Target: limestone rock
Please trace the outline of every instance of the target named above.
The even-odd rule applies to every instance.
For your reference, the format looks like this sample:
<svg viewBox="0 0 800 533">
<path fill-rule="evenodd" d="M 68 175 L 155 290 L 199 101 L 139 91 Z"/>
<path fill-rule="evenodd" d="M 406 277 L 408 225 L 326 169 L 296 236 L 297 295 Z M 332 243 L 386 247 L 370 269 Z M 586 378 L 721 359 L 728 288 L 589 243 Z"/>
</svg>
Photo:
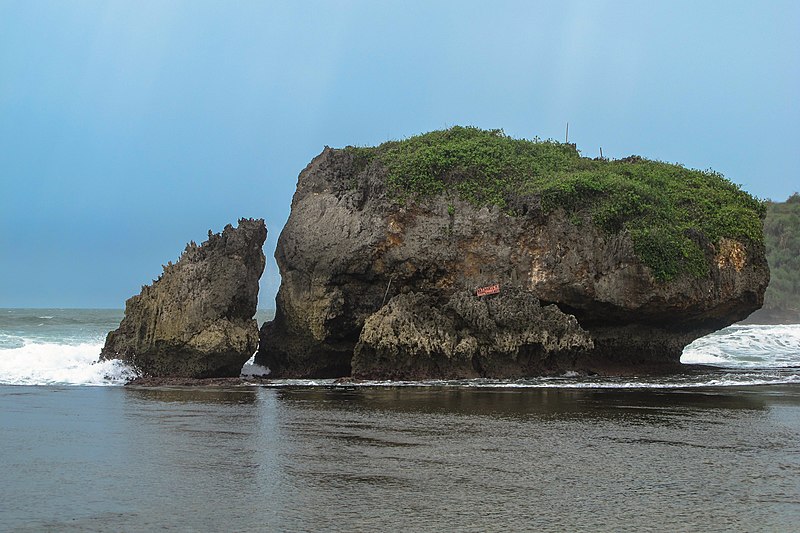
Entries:
<svg viewBox="0 0 800 533">
<path fill-rule="evenodd" d="M 638 257 L 629 231 L 605 231 L 592 223 L 590 205 L 569 213 L 562 209 L 543 210 L 536 197 L 514 196 L 506 199 L 514 214 L 495 206 L 479 207 L 450 192 L 398 201 L 387 185 L 387 170 L 378 160 L 363 162 L 353 150 L 326 149 L 300 174 L 289 219 L 278 241 L 276 257 L 282 277 L 274 320 L 262 327 L 256 363 L 269 367 L 275 377 L 339 377 L 353 374 L 372 377 L 427 376 L 513 376 L 560 372 L 636 373 L 645 368 L 678 366 L 683 347 L 694 339 L 742 319 L 761 306 L 769 275 L 762 243 L 725 238 L 713 243 L 701 233 L 687 234 L 704 254 L 709 274 L 699 277 L 686 272 L 664 282 Z M 529 294 L 510 308 L 520 310 L 513 320 L 505 321 L 493 301 L 505 301 L 510 294 Z M 501 296 L 479 304 L 474 289 L 493 284 L 501 285 Z M 569 314 L 578 322 L 574 327 L 567 324 Z"/>
<path fill-rule="evenodd" d="M 514 378 L 560 372 L 573 368 L 578 355 L 593 347 L 592 339 L 578 324 L 575 318 L 560 311 L 555 305 L 543 306 L 531 293 L 512 288 L 498 294 L 477 298 L 472 292 L 460 291 L 453 294 L 447 302 L 439 304 L 433 296 L 413 293 L 397 295 L 385 306 L 366 320 L 352 362 L 352 375 L 357 378 L 427 379 L 432 378 L 470 378 L 486 376 L 497 378 Z"/>
<path fill-rule="evenodd" d="M 143 286 L 141 293 L 126 302 L 125 315 L 118 329 L 109 333 L 100 359 L 121 359 L 137 367 L 144 375 L 154 377 L 183 377 L 202 378 L 238 376 L 243 365 L 255 352 L 258 342 L 258 327 L 254 317 L 257 307 L 259 279 L 266 264 L 262 248 L 267 232 L 263 219 L 240 219 L 237 229 L 228 224 L 220 234 L 209 233 L 209 239 L 198 247 L 194 242 L 188 245 L 177 263 L 165 265 L 163 274 L 151 285 Z"/>
</svg>

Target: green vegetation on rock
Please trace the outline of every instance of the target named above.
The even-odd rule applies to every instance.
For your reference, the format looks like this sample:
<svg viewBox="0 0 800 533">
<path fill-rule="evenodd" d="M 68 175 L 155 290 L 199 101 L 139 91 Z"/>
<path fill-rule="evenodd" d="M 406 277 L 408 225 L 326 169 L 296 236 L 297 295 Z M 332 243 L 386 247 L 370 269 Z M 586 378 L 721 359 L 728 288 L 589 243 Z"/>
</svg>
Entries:
<svg viewBox="0 0 800 533">
<path fill-rule="evenodd" d="M 795 193 L 785 202 L 768 202 L 766 218 L 764 224 L 767 258 L 771 273 L 770 283 L 765 294 L 764 309 L 769 312 L 800 314 L 800 194 Z"/>
<path fill-rule="evenodd" d="M 496 205 L 511 215 L 521 215 L 529 209 L 539 209 L 546 214 L 561 208 L 576 222 L 588 215 L 594 224 L 609 233 L 628 231 L 632 237 L 636 253 L 660 280 L 667 281 L 685 272 L 702 277 L 708 272 L 707 260 L 699 243 L 706 240 L 716 245 L 722 236 L 750 243 L 761 243 L 763 238 L 761 221 L 765 213 L 764 204 L 714 171 L 702 171 L 634 156 L 614 161 L 581 157 L 574 145 L 550 141 L 512 139 L 501 131 L 458 126 L 445 130 L 435 131 L 400 141 L 390 141 L 375 147 L 348 147 L 361 168 L 376 160 L 386 168 L 388 189 L 398 202 L 451 192 L 478 206 Z"/>
</svg>

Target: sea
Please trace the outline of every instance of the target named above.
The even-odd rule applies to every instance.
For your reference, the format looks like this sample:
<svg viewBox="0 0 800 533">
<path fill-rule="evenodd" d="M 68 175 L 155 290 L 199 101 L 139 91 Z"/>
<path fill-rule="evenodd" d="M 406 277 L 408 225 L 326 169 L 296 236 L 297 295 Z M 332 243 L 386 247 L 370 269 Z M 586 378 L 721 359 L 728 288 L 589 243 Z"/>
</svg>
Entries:
<svg viewBox="0 0 800 533">
<path fill-rule="evenodd" d="M 0 531 L 800 531 L 800 325 L 735 325 L 695 341 L 683 352 L 684 374 L 656 377 L 601 378 L 572 375 L 511 381 L 487 380 L 340 383 L 332 380 L 282 380 L 232 387 L 124 387 L 136 372 L 119 362 L 97 362 L 106 333 L 118 326 L 123 311 L 90 309 L 0 309 Z M 264 373 L 250 361 L 243 369 L 244 375 Z M 259 312 L 259 323 L 270 317 L 269 312 Z"/>
</svg>

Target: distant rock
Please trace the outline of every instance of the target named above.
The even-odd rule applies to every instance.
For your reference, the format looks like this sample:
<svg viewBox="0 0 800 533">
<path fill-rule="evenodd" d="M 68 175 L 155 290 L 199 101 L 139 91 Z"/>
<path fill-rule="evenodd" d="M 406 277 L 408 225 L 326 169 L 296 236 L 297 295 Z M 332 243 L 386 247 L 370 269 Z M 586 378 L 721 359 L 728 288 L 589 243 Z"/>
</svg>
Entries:
<svg viewBox="0 0 800 533">
<path fill-rule="evenodd" d="M 784 202 L 768 201 L 764 229 L 767 260 L 770 266 L 770 283 L 765 293 L 763 308 L 751 315 L 745 322 L 752 324 L 800 324 L 800 193 L 795 192 Z"/>
<path fill-rule="evenodd" d="M 165 265 L 163 274 L 151 285 L 142 287 L 142 293 L 127 300 L 125 315 L 118 329 L 109 333 L 100 359 L 120 359 L 136 367 L 146 377 L 210 378 L 238 376 L 243 365 L 255 352 L 258 342 L 258 327 L 254 317 L 257 307 L 259 280 L 266 264 L 262 248 L 268 232 L 262 219 L 241 219 L 237 228 L 227 225 L 220 235 L 209 232 L 209 239 L 199 246 L 192 242 L 188 245 L 177 263 Z"/>
<path fill-rule="evenodd" d="M 279 238 L 276 257 L 282 275 L 274 320 L 263 325 L 256 363 L 269 368 L 271 377 L 334 377 L 403 378 L 514 377 L 567 372 L 615 374 L 678 368 L 683 347 L 696 338 L 737 321 L 761 306 L 769 275 L 762 238 L 762 205 L 719 175 L 637 158 L 615 161 L 583 159 L 572 145 L 511 140 L 500 132 L 455 128 L 373 148 L 324 149 L 300 174 L 290 216 Z M 476 288 L 499 284 L 500 294 L 478 297 Z"/>
</svg>

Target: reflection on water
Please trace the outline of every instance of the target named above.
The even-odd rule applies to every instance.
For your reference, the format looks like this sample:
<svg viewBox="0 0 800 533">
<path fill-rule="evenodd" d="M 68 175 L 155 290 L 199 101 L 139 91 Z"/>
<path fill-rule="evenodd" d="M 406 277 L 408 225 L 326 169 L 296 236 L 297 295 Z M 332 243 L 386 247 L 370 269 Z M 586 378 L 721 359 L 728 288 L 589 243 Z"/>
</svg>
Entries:
<svg viewBox="0 0 800 533">
<path fill-rule="evenodd" d="M 242 387 L 225 389 L 208 387 L 177 387 L 149 388 L 129 387 L 126 395 L 133 400 L 164 402 L 221 404 L 250 404 L 256 402 L 257 391 L 256 387 Z"/>
<path fill-rule="evenodd" d="M 1 456 L 11 466 L 0 488 L 0 529 L 57 530 L 146 530 L 166 528 L 204 530 L 516 530 L 721 530 L 788 530 L 795 526 L 800 507 L 800 390 L 796 386 L 686 390 L 612 390 L 400 388 L 269 388 L 57 389 L 0 387 Z"/>
<path fill-rule="evenodd" d="M 482 416 L 526 417 L 533 416 L 566 416 L 572 414 L 582 417 L 614 417 L 622 411 L 640 411 L 647 415 L 663 409 L 671 413 L 687 409 L 765 409 L 765 388 L 752 391 L 726 388 L 698 390 L 547 389 L 476 389 L 445 387 L 396 388 L 378 387 L 286 387 L 275 389 L 263 389 L 254 386 L 225 388 L 205 387 L 166 387 L 154 388 L 128 387 L 125 396 L 134 401 L 221 404 L 248 404 L 273 393 L 280 401 L 291 402 L 293 406 L 299 408 L 354 409 L 386 410 L 421 414 L 438 412 Z M 768 390 L 794 391 L 793 387 L 772 387 Z"/>
<path fill-rule="evenodd" d="M 363 409 L 426 414 L 440 413 L 483 416 L 516 417 L 520 418 L 558 416 L 597 417 L 601 418 L 616 417 L 622 412 L 649 415 L 662 411 L 672 414 L 689 409 L 764 409 L 764 399 L 757 394 L 744 394 L 740 391 L 693 391 L 562 389 L 470 389 L 425 387 L 409 390 L 402 388 L 393 389 L 369 388 L 338 389 L 328 388 L 279 389 L 277 393 L 281 401 L 291 402 L 298 408 L 316 408 L 322 404 L 328 409 Z"/>
</svg>

